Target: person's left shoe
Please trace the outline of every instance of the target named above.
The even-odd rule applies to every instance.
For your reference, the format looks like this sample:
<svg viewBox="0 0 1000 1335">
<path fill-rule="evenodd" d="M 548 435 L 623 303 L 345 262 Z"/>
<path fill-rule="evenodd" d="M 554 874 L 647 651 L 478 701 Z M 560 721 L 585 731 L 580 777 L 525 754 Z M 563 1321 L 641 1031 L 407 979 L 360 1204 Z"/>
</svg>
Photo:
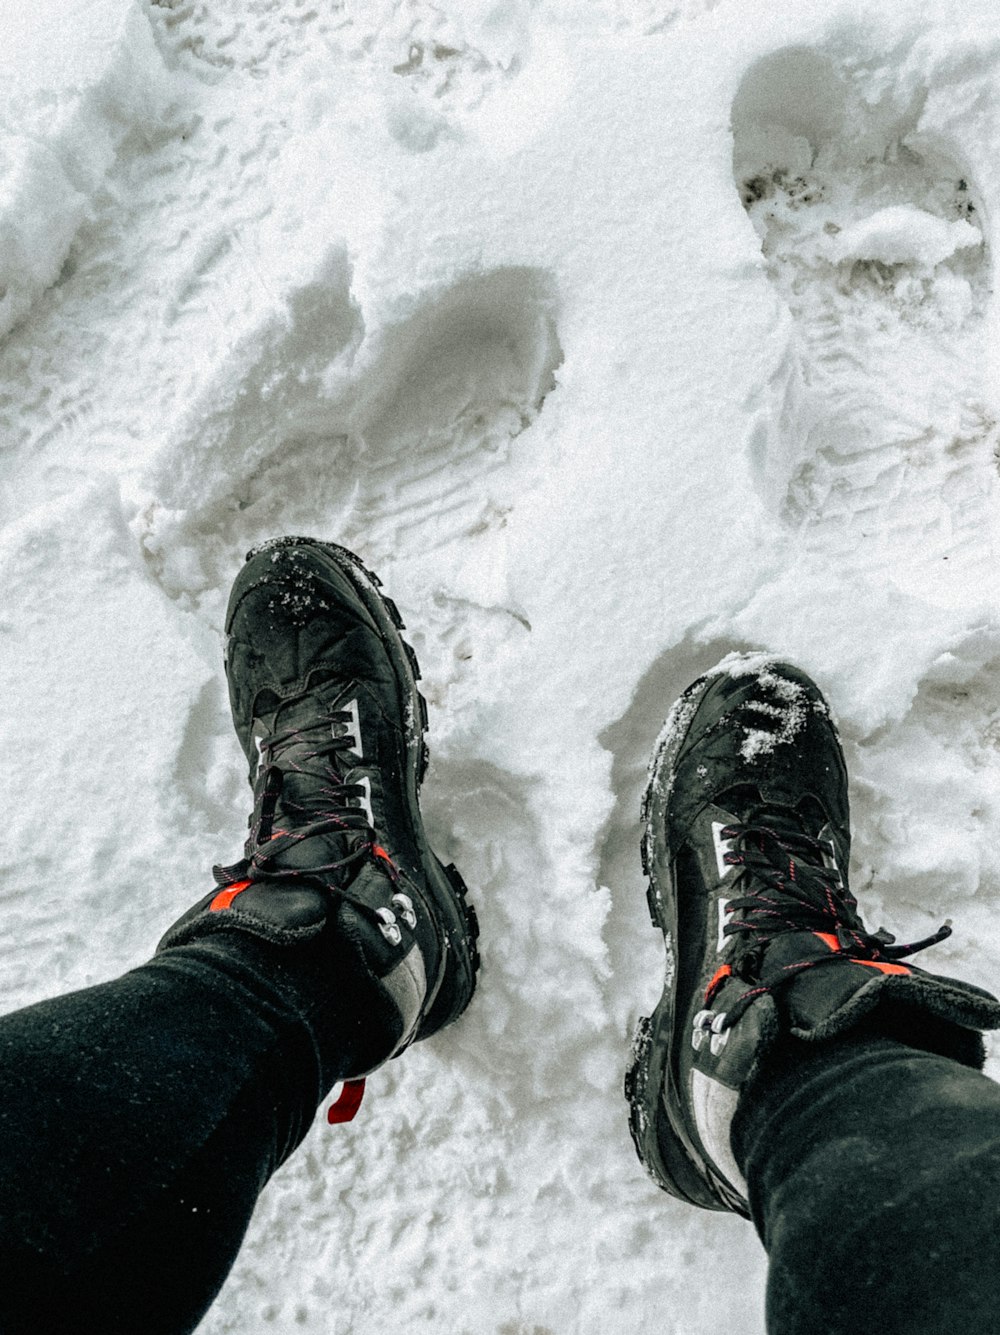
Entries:
<svg viewBox="0 0 1000 1335">
<path fill-rule="evenodd" d="M 234 724 L 250 766 L 255 802 L 243 858 L 233 866 L 215 869 L 218 887 L 172 926 L 158 946 L 162 951 L 217 932 L 239 931 L 290 949 L 327 931 L 348 948 L 370 982 L 398 1037 L 390 1056 L 452 1022 L 466 1009 L 474 991 L 478 961 L 476 916 L 456 868 L 442 864 L 429 846 L 417 800 L 426 762 L 426 715 L 415 655 L 402 638 L 399 611 L 355 555 L 342 547 L 305 538 L 281 538 L 252 551 L 233 586 L 227 613 L 226 667 Z"/>
<path fill-rule="evenodd" d="M 980 1069 L 985 1055 L 979 1030 L 1000 1027 L 1000 1002 L 983 990 L 959 980 L 927 972 L 902 960 L 950 934 L 947 926 L 924 941 L 898 946 L 887 932 L 867 930 L 847 883 L 850 842 L 846 767 L 830 710 L 817 686 L 801 670 L 762 655 L 734 655 L 689 687 L 671 712 L 654 756 L 644 806 L 643 860 L 651 919 L 668 941 L 668 970 L 662 996 L 652 1016 L 639 1022 L 626 1086 L 632 1136 L 640 1159 L 660 1188 L 701 1208 L 748 1213 L 747 1188 L 729 1142 L 738 1101 L 765 1069 L 765 1060 L 779 1045 L 798 1052 L 865 1028 Z"/>
</svg>

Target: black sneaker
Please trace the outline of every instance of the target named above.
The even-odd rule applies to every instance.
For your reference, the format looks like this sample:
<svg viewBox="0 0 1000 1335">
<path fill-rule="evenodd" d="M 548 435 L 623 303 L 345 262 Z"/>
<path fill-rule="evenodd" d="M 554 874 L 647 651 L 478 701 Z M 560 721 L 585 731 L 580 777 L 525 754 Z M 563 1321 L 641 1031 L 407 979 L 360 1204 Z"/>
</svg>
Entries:
<svg viewBox="0 0 1000 1335">
<path fill-rule="evenodd" d="M 643 805 L 643 860 L 651 918 L 667 939 L 668 967 L 664 993 L 652 1017 L 639 1022 L 626 1088 L 632 1134 L 640 1159 L 659 1186 L 681 1199 L 706 1208 L 748 1214 L 745 1183 L 729 1145 L 729 1131 L 740 1093 L 778 1036 L 820 1041 L 845 1033 L 876 1008 L 896 1017 L 894 1034 L 911 1025 L 937 1028 L 942 1046 L 960 1061 L 982 1067 L 981 1029 L 1000 1026 L 1000 1003 L 980 989 L 899 963 L 902 958 L 949 935 L 948 925 L 924 941 L 898 947 L 889 933 L 867 931 L 847 886 L 850 841 L 846 769 L 830 710 L 816 685 L 800 670 L 760 655 L 733 655 L 687 690 L 671 711 L 657 746 Z"/>
<path fill-rule="evenodd" d="M 215 930 L 240 929 L 277 944 L 292 944 L 317 936 L 332 919 L 399 1016 L 400 1037 L 395 1052 L 436 1032 L 462 1014 L 474 992 L 478 960 L 476 916 L 458 871 L 442 864 L 428 844 L 417 799 L 426 764 L 426 711 L 414 652 L 401 636 L 402 622 L 395 606 L 356 556 L 338 545 L 291 537 L 272 540 L 251 552 L 231 591 L 226 622 L 226 667 L 234 724 L 250 766 L 255 802 L 243 859 L 233 866 L 215 869 L 219 888 L 173 925 L 161 944 L 161 950 Z"/>
</svg>

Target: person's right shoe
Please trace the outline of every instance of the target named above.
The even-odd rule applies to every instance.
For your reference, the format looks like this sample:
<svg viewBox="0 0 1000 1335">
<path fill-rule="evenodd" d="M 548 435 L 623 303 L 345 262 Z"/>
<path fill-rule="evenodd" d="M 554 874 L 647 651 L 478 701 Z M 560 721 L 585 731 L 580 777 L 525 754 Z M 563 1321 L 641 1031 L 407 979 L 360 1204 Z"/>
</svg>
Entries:
<svg viewBox="0 0 1000 1335">
<path fill-rule="evenodd" d="M 748 1213 L 745 1183 L 730 1146 L 729 1133 L 741 1092 L 781 1037 L 819 1043 L 849 1032 L 864 1019 L 886 1025 L 888 1035 L 939 1051 L 978 1069 L 984 1061 L 981 1029 L 1000 1027 L 1000 1002 L 977 987 L 920 970 L 899 960 L 948 936 L 947 926 L 925 941 L 898 947 L 886 931 L 868 932 L 847 883 L 850 842 L 846 770 L 827 702 L 803 672 L 762 655 L 734 655 L 689 687 L 668 716 L 653 761 L 643 808 L 643 859 L 651 918 L 667 939 L 668 969 L 663 995 L 651 1018 L 639 1022 L 626 1084 L 631 1132 L 640 1159 L 660 1188 L 683 1200 L 710 1209 Z"/>
<path fill-rule="evenodd" d="M 440 861 L 429 845 L 418 802 L 425 764 L 426 713 L 415 654 L 402 638 L 399 613 L 372 573 L 347 548 L 306 538 L 285 537 L 251 551 L 232 588 L 226 620 L 226 667 L 234 724 L 249 765 L 255 801 L 243 858 L 233 866 L 215 868 L 217 886 L 170 928 L 158 947 L 165 951 L 219 932 L 242 932 L 288 951 L 323 936 L 349 952 L 390 1038 L 357 1076 L 457 1019 L 473 997 L 479 960 L 477 919 L 458 871 Z"/>
</svg>

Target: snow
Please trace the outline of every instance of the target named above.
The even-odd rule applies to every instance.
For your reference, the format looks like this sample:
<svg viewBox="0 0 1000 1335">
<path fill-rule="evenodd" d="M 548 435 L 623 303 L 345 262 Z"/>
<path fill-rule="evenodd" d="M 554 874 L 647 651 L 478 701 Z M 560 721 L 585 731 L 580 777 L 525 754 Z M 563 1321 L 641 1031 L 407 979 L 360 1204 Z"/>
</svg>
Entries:
<svg viewBox="0 0 1000 1335">
<path fill-rule="evenodd" d="M 121 143 L 131 131 L 151 131 L 162 114 L 170 85 L 140 9 L 110 0 L 75 7 L 67 23 L 66 7 L 43 3 L 5 16 L 4 47 L 0 58 L 0 337 L 28 312 L 42 293 L 56 282 L 79 228 L 93 214 L 95 198 L 114 162 Z"/>
<path fill-rule="evenodd" d="M 805 1 L 783 13 L 763 0 L 376 0 L 304 5 L 291 0 L 103 0 L 69 8 L 46 1 L 18 12 L 3 54 L 0 118 L 0 362 L 3 751 L 13 780 L 2 885 L 6 1007 L 110 977 L 146 958 L 166 926 L 208 888 L 209 866 L 239 853 L 250 797 L 221 682 L 221 620 L 229 585 L 247 548 L 280 532 L 314 533 L 356 548 L 403 610 L 432 715 L 425 807 L 436 847 L 469 881 L 484 929 L 482 986 L 464 1022 L 376 1075 L 351 1126 L 318 1125 L 265 1192 L 236 1266 L 203 1331 L 552 1333 L 763 1331 L 764 1255 L 750 1227 L 658 1194 L 631 1151 L 621 1084 L 634 1025 L 659 996 L 665 951 L 649 924 L 638 860 L 638 798 L 662 720 L 686 684 L 730 652 L 752 649 L 793 659 L 820 681 L 839 720 L 854 787 L 854 887 L 867 921 L 913 940 L 953 916 L 956 933 L 921 962 L 996 988 L 1000 715 L 997 699 L 998 367 L 992 219 L 1000 214 L 1000 21 L 985 0 Z"/>
<path fill-rule="evenodd" d="M 952 257 L 959 250 L 981 247 L 983 242 L 982 232 L 962 217 L 949 222 L 924 210 L 909 206 L 895 205 L 884 208 L 867 218 L 846 228 L 831 238 L 830 255 L 834 262 L 877 261 L 889 266 L 905 264 L 916 267 L 933 267 Z"/>
</svg>

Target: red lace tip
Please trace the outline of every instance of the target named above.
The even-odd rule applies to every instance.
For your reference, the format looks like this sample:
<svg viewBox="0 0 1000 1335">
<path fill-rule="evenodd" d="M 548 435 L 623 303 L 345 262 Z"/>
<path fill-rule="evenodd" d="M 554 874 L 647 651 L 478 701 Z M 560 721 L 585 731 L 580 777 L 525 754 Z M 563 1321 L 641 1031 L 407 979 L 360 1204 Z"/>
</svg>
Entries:
<svg viewBox="0 0 1000 1335">
<path fill-rule="evenodd" d="M 365 1079 L 345 1081 L 339 1095 L 327 1110 L 327 1120 L 329 1124 L 340 1124 L 352 1121 L 358 1112 L 363 1098 L 365 1087 Z"/>
</svg>

